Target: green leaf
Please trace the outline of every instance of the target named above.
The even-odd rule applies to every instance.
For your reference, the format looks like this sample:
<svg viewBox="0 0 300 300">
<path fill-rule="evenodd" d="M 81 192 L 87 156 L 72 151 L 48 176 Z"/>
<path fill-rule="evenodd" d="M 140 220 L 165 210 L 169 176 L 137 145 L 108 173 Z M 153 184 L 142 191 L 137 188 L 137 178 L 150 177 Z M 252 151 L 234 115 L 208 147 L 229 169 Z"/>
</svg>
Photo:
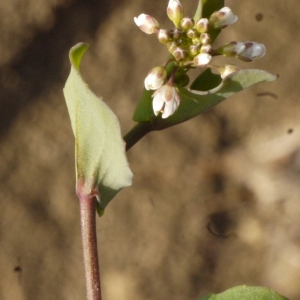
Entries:
<svg viewBox="0 0 300 300">
<path fill-rule="evenodd" d="M 194 94 L 198 91 L 192 91 L 180 86 L 177 86 L 181 100 L 178 110 L 172 115 L 166 119 L 162 119 L 161 116 L 155 116 L 152 110 L 152 97 L 151 99 L 152 92 L 143 93 L 143 97 L 138 105 L 133 118 L 137 122 L 151 122 L 153 130 L 160 130 L 186 121 L 204 112 L 238 92 L 257 83 L 265 81 L 274 81 L 278 76 L 265 71 L 253 69 L 249 69 L 247 70 L 243 70 L 230 74 L 221 84 L 220 88 L 215 92 L 210 94 L 202 95 Z M 201 83 L 195 83 L 194 87 L 198 88 Z"/>
<path fill-rule="evenodd" d="M 202 0 L 199 0 L 197 8 L 195 14 L 193 18 L 195 23 L 196 24 L 198 20 L 200 20 L 202 17 L 202 11 L 203 7 Z"/>
<path fill-rule="evenodd" d="M 213 12 L 217 11 L 224 7 L 224 0 L 202 0 L 203 5 L 202 14 L 202 18 L 209 18 Z"/>
<path fill-rule="evenodd" d="M 231 288 L 222 293 L 218 294 L 210 294 L 203 298 L 199 299 L 200 300 L 288 300 L 288 299 L 280 295 L 274 291 L 270 289 L 265 287 L 253 286 L 254 287 L 243 285 L 245 286 L 239 286 Z"/>
<path fill-rule="evenodd" d="M 217 86 L 222 82 L 222 79 L 220 75 L 212 73 L 210 68 L 208 68 L 204 71 L 195 79 L 190 88 L 194 90 L 205 91 L 212 89 Z"/>
<path fill-rule="evenodd" d="M 92 196 L 97 196 L 98 200 L 98 212 L 103 211 L 106 206 L 119 190 L 132 184 L 132 179 L 133 175 L 128 165 L 125 153 L 125 144 L 121 136 L 119 121 L 113 112 L 102 99 L 97 97 L 89 88 L 82 78 L 79 72 L 79 68 L 82 57 L 89 45 L 83 43 L 79 43 L 70 50 L 71 71 L 64 88 L 64 94 L 70 116 L 72 128 L 75 138 L 75 148 L 77 192 Z"/>
<path fill-rule="evenodd" d="M 141 99 L 137 106 L 133 116 L 133 120 L 137 122 L 143 123 L 144 122 L 154 121 L 155 119 L 155 115 L 152 108 L 152 95 L 154 91 L 152 90 L 147 90 L 144 88 L 141 98 Z"/>
</svg>

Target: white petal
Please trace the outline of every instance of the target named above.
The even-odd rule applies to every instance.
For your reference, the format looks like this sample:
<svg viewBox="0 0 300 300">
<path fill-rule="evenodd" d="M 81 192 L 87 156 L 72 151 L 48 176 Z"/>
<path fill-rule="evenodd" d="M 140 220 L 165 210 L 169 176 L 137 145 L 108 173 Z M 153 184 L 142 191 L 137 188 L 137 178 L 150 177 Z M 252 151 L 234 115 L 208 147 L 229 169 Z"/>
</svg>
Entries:
<svg viewBox="0 0 300 300">
<path fill-rule="evenodd" d="M 153 95 L 153 100 L 152 104 L 153 110 L 156 116 L 161 111 L 163 107 L 165 102 L 164 103 L 164 99 L 161 94 L 159 90 L 156 90 L 154 94 Z"/>
<path fill-rule="evenodd" d="M 144 85 L 146 89 L 146 90 L 150 90 L 150 87 L 148 83 L 148 76 L 147 76 L 144 81 Z"/>
<path fill-rule="evenodd" d="M 266 49 L 264 45 L 262 44 L 255 43 L 253 46 L 252 53 L 252 58 L 254 59 L 256 58 L 260 58 L 264 56 L 266 52 Z"/>
<path fill-rule="evenodd" d="M 164 111 L 162 115 L 163 120 L 164 119 L 168 117 L 174 113 L 177 109 L 179 104 L 177 100 L 176 101 L 174 96 L 174 99 L 171 101 L 165 103 Z"/>
<path fill-rule="evenodd" d="M 206 53 L 201 53 L 197 55 L 194 59 L 194 64 L 197 66 L 205 66 L 210 62 L 212 58 L 210 54 Z"/>
<path fill-rule="evenodd" d="M 138 18 L 136 17 L 134 17 L 134 21 L 137 26 L 140 26 L 140 22 Z"/>
</svg>

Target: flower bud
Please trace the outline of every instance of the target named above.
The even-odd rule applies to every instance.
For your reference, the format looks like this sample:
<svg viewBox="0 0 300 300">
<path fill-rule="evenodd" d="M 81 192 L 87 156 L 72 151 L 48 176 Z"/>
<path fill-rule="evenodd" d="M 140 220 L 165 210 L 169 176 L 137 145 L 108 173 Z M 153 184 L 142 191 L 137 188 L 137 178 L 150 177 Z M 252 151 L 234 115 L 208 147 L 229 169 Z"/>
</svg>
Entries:
<svg viewBox="0 0 300 300">
<path fill-rule="evenodd" d="M 179 28 L 180 26 L 181 21 L 183 17 L 183 8 L 179 0 L 170 0 L 167 9 L 167 14 L 170 19 L 174 24 L 176 28 Z"/>
<path fill-rule="evenodd" d="M 194 20 L 190 18 L 186 17 L 182 19 L 181 22 L 181 27 L 185 30 L 187 30 L 193 28 L 194 24 Z"/>
<path fill-rule="evenodd" d="M 178 28 L 171 30 L 170 34 L 171 38 L 175 39 L 175 40 L 180 38 L 181 36 L 182 38 L 183 32 L 181 29 L 176 29 Z"/>
<path fill-rule="evenodd" d="M 147 34 L 151 34 L 156 32 L 159 28 L 159 24 L 157 20 L 149 15 L 143 14 L 142 14 L 137 17 L 138 18 L 134 17 L 134 21 L 139 28 L 144 32 Z"/>
<path fill-rule="evenodd" d="M 198 33 L 193 29 L 189 29 L 186 34 L 188 38 L 192 38 L 190 39 L 198 37 Z"/>
<path fill-rule="evenodd" d="M 164 43 L 162 44 L 167 44 L 170 40 L 170 34 L 168 30 L 166 29 L 160 29 L 157 34 L 157 35 L 159 42 Z"/>
<path fill-rule="evenodd" d="M 231 9 L 227 7 L 224 7 L 218 11 L 215 12 L 210 16 L 209 21 L 212 26 L 217 29 L 221 29 L 226 27 L 231 24 L 235 23 L 238 19 L 238 17 L 232 13 Z"/>
<path fill-rule="evenodd" d="M 167 44 L 167 48 L 170 53 L 173 53 L 176 49 L 178 46 L 176 43 L 177 42 L 170 42 L 168 43 Z"/>
<path fill-rule="evenodd" d="M 175 50 L 175 51 L 172 52 L 172 54 L 178 62 L 179 61 L 180 61 L 187 57 L 188 53 L 187 51 L 179 47 L 178 46 Z"/>
<path fill-rule="evenodd" d="M 222 79 L 224 79 L 229 75 L 232 73 L 239 71 L 239 68 L 233 65 L 226 65 L 222 67 L 219 67 L 218 69 L 219 71 Z"/>
<path fill-rule="evenodd" d="M 210 35 L 207 33 L 201 33 L 200 38 L 200 43 L 205 45 L 210 44 L 211 40 Z"/>
<path fill-rule="evenodd" d="M 237 55 L 238 58 L 243 61 L 248 62 L 252 61 L 255 59 L 256 59 L 260 58 L 264 56 L 266 52 L 266 50 L 265 45 L 254 42 L 250 42 L 246 41 L 248 42 L 244 42 L 245 48 L 245 50 Z"/>
<path fill-rule="evenodd" d="M 195 57 L 198 53 L 199 55 L 200 45 L 201 44 L 196 44 L 198 45 L 191 45 L 189 48 L 189 53 L 191 57 Z"/>
<path fill-rule="evenodd" d="M 210 45 L 212 44 L 205 44 L 207 45 L 202 45 L 199 52 L 201 53 L 205 53 L 212 54 L 213 50 L 212 46 Z"/>
<path fill-rule="evenodd" d="M 210 54 L 206 53 L 201 53 L 199 54 L 194 58 L 193 62 L 195 66 L 200 67 L 204 67 L 210 62 L 212 58 Z"/>
<path fill-rule="evenodd" d="M 241 53 L 245 50 L 246 47 L 244 43 L 243 42 L 239 42 L 234 41 L 227 43 L 217 49 L 217 52 L 222 55 L 226 57 L 232 57 L 237 55 Z"/>
<path fill-rule="evenodd" d="M 144 84 L 146 89 L 149 90 L 155 90 L 161 87 L 163 84 L 167 76 L 167 74 L 166 69 L 160 66 L 152 68 L 145 79 Z"/>
<path fill-rule="evenodd" d="M 201 44 L 201 40 L 200 37 L 196 37 L 192 39 L 192 42 L 194 45 Z"/>
<path fill-rule="evenodd" d="M 209 29 L 209 22 L 207 18 L 202 18 L 197 22 L 195 27 L 198 32 L 201 33 L 206 33 Z"/>
</svg>

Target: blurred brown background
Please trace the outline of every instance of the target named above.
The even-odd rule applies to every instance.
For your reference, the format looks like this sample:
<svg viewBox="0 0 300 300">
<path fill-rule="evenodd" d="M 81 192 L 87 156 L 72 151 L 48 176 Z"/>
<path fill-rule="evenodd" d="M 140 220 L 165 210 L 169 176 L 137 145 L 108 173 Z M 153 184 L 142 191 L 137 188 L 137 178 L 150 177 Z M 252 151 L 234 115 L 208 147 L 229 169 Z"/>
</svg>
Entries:
<svg viewBox="0 0 300 300">
<path fill-rule="evenodd" d="M 135 174 L 133 186 L 119 193 L 108 207 L 103 218 L 97 220 L 103 294 L 105 300 L 127 300 L 131 299 L 166 300 L 196 299 L 210 292 L 220 292 L 232 286 L 242 284 L 267 286 L 292 299 L 300 299 L 300 137 L 299 32 L 300 24 L 298 0 L 236 1 L 230 0 L 225 2 L 239 17 L 239 21 L 225 30 L 216 44 L 234 40 L 252 40 L 264 43 L 267 48 L 267 56 L 251 64 L 229 60 L 243 68 L 261 68 L 281 75 L 276 82 L 262 83 L 242 92 L 202 115 L 182 125 L 146 136 L 128 154 L 131 167 Z M 134 24 L 133 18 L 143 12 L 153 15 L 166 28 L 171 28 L 171 23 L 166 16 L 167 1 L 101 0 L 50 0 L 46 1 L 2 0 L 0 4 L 0 268 L 0 300 L 74 300 L 85 299 L 85 293 L 80 234 L 78 202 L 75 195 L 74 142 L 62 89 L 69 72 L 68 50 L 80 40 L 91 44 L 82 64 L 83 76 L 95 93 L 102 96 L 119 117 L 124 135 L 133 125 L 131 117 L 143 87 L 143 81 L 149 69 L 164 62 L 167 54 L 166 49 L 153 37 L 142 33 Z M 182 0 L 186 15 L 192 16 L 198 1 Z"/>
</svg>

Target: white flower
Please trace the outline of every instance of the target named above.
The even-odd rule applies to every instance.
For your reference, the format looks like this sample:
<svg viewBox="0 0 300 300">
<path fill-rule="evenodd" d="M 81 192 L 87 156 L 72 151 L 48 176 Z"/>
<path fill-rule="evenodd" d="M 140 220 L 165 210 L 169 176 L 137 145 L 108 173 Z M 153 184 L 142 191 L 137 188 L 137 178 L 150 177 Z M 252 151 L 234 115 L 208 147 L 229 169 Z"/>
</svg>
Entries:
<svg viewBox="0 0 300 300">
<path fill-rule="evenodd" d="M 266 47 L 262 44 L 261 44 L 254 42 L 250 42 L 246 41 L 248 42 L 244 42 L 245 48 L 245 50 L 238 55 L 237 56 L 239 59 L 247 62 L 260 58 L 264 56 L 266 52 Z"/>
<path fill-rule="evenodd" d="M 159 28 L 159 24 L 157 20 L 149 15 L 144 14 L 140 14 L 137 18 L 135 17 L 134 16 L 134 21 L 139 28 L 144 32 L 147 34 L 151 34 L 156 32 Z"/>
<path fill-rule="evenodd" d="M 235 23 L 238 19 L 238 17 L 232 13 L 231 9 L 228 7 L 224 7 L 218 11 L 215 12 L 211 15 L 209 20 L 210 22 L 215 28 L 220 29 L 224 28 L 229 25 Z"/>
<path fill-rule="evenodd" d="M 161 67 L 155 67 L 149 71 L 147 78 L 146 76 L 144 83 L 146 89 L 149 90 L 155 90 L 161 87 L 163 84 L 167 76 L 167 72 L 166 72 L 165 68 Z"/>
<path fill-rule="evenodd" d="M 152 103 L 154 114 L 157 116 L 161 111 L 162 113 L 162 118 L 164 119 L 168 117 L 174 113 L 177 109 L 179 105 L 180 101 L 180 97 L 175 87 L 167 84 L 161 87 L 157 90 L 156 90 L 152 96 L 153 98 L 153 103 Z"/>
<path fill-rule="evenodd" d="M 209 53 L 201 53 L 194 57 L 194 58 L 193 62 L 195 66 L 199 67 L 203 67 L 205 66 L 211 61 L 212 57 Z"/>
<path fill-rule="evenodd" d="M 181 27 L 180 26 L 181 21 L 183 17 L 183 8 L 179 0 L 170 0 L 168 4 L 167 10 L 167 14 L 171 21 L 173 22 L 176 27 L 177 28 Z"/>
</svg>

